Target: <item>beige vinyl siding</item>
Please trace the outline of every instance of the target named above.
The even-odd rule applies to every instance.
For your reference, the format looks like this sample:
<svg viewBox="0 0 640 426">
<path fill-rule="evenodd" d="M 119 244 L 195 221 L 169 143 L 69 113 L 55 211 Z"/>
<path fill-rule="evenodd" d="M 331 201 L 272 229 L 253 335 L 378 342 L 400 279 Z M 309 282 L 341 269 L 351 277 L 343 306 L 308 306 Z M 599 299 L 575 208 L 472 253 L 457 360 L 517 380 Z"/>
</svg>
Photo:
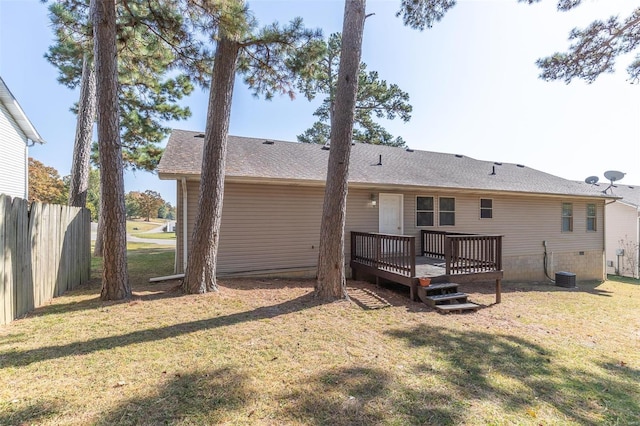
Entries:
<svg viewBox="0 0 640 426">
<path fill-rule="evenodd" d="M 217 268 L 220 276 L 241 273 L 273 273 L 298 270 L 313 275 L 317 264 L 320 224 L 324 192 L 324 187 L 314 187 L 278 185 L 261 185 L 226 182 Z M 346 234 L 345 239 L 347 264 L 349 257 L 350 231 L 376 232 L 378 225 L 378 209 L 370 205 L 370 191 L 354 190 L 349 193 L 347 208 Z M 193 229 L 197 205 L 199 182 L 191 181 L 186 183 L 188 188 L 188 215 L 189 233 Z M 182 272 L 182 226 L 179 218 L 177 228 L 177 272 Z M 182 191 L 178 180 L 178 201 L 179 217 L 182 215 Z M 190 244 L 191 238 L 190 233 L 188 239 Z"/>
<path fill-rule="evenodd" d="M 404 234 L 416 236 L 416 254 L 420 247 L 420 229 L 428 229 L 458 232 L 502 234 L 505 280 L 544 280 L 542 240 L 546 240 L 550 259 L 549 273 L 565 270 L 576 272 L 581 280 L 603 278 L 604 226 L 604 201 L 589 199 L 569 199 L 518 195 L 449 193 L 442 191 L 429 191 L 403 192 L 351 189 L 348 196 L 345 235 L 345 264 L 350 260 L 350 231 L 378 232 L 378 206 L 372 206 L 371 193 L 379 197 L 380 192 L 402 194 L 404 201 L 403 210 Z M 324 188 L 318 187 L 226 182 L 220 245 L 218 257 L 218 272 L 220 276 L 236 274 L 282 274 L 305 271 L 312 276 L 317 264 L 320 225 Z M 438 226 L 421 228 L 416 226 L 416 196 L 455 197 L 455 226 Z M 190 180 L 187 184 L 189 196 L 188 210 L 189 238 L 194 223 L 198 198 L 199 182 Z M 178 180 L 177 271 L 182 271 L 182 191 Z M 572 202 L 574 211 L 574 232 L 561 233 L 561 202 Z M 586 203 L 595 203 L 597 207 L 597 232 L 586 231 Z M 480 219 L 480 198 L 491 198 L 493 202 L 493 219 Z M 436 206 L 436 225 L 438 215 Z"/>
<path fill-rule="evenodd" d="M 0 103 L 0 193 L 8 194 L 13 197 L 27 198 L 27 154 L 26 137 L 8 111 L 2 103 Z"/>
<path fill-rule="evenodd" d="M 233 183 L 226 185 L 218 259 L 218 270 L 220 275 L 239 272 L 271 271 L 289 269 L 312 269 L 318 260 L 319 227 L 322 210 L 323 188 L 269 186 L 259 186 Z"/>
<path fill-rule="evenodd" d="M 606 206 L 606 259 L 607 263 L 612 262 L 612 266 L 607 266 L 607 273 L 614 274 L 618 274 L 631 277 L 638 277 L 638 247 L 640 235 L 638 212 L 637 208 L 617 201 Z M 625 249 L 624 256 L 619 257 L 616 253 L 618 249 Z"/>
<path fill-rule="evenodd" d="M 552 276 L 557 271 L 570 271 L 576 273 L 579 280 L 604 279 L 604 201 L 591 199 L 569 198 L 557 198 L 503 194 L 485 195 L 426 191 L 405 194 L 405 235 L 416 235 L 416 252 L 420 250 L 420 229 L 427 229 L 444 231 L 495 234 L 503 235 L 503 260 L 504 278 L 508 281 L 546 281 L 543 266 L 544 248 L 541 242 L 546 241 L 549 260 L 548 273 Z M 456 203 L 456 226 L 416 227 L 416 196 L 455 197 Z M 562 202 L 573 202 L 574 232 L 561 232 Z M 480 219 L 480 198 L 493 198 L 493 219 Z M 586 211 L 588 203 L 596 203 L 596 232 L 586 230 Z"/>
<path fill-rule="evenodd" d="M 503 195 L 492 195 L 493 205 L 493 219 L 480 219 L 480 198 L 489 198 L 485 195 L 465 194 L 455 194 L 432 192 L 405 193 L 405 234 L 419 236 L 421 229 L 457 232 L 496 234 L 504 235 L 503 245 L 505 255 L 520 255 L 541 253 L 542 241 L 546 239 L 549 249 L 574 250 L 603 250 L 603 201 L 548 198 L 529 196 Z M 456 203 L 456 226 L 416 227 L 416 196 L 455 197 Z M 574 231 L 570 233 L 561 233 L 561 207 L 563 201 L 572 202 L 574 210 Z M 586 231 L 586 203 L 595 203 L 597 210 L 597 232 Z"/>
</svg>

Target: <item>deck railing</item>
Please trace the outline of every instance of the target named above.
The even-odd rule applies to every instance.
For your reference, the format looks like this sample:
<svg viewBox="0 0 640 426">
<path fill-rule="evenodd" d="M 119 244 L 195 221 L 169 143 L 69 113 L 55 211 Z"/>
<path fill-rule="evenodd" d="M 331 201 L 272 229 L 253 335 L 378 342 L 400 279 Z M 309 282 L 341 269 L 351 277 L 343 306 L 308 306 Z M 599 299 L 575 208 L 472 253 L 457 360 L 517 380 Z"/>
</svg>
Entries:
<svg viewBox="0 0 640 426">
<path fill-rule="evenodd" d="M 421 230 L 421 247 L 420 251 L 421 255 L 434 258 L 445 259 L 445 243 L 446 245 L 445 237 L 448 235 L 468 235 L 470 234 L 440 231 L 433 231 Z"/>
<path fill-rule="evenodd" d="M 416 268 L 415 263 L 416 250 L 415 249 L 415 237 L 409 236 L 374 233 L 351 232 L 351 261 L 355 262 L 368 266 L 408 277 L 414 277 Z"/>
<path fill-rule="evenodd" d="M 421 230 L 421 255 L 445 259 L 446 275 L 498 271 L 502 270 L 502 235 L 468 234 Z"/>
</svg>

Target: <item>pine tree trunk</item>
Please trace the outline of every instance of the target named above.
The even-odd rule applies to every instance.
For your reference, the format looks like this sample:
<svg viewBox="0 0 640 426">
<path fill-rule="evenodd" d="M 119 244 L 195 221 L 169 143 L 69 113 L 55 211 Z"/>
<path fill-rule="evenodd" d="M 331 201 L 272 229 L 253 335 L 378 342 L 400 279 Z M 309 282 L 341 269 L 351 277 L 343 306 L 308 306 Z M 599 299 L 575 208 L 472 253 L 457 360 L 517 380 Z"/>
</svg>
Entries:
<svg viewBox="0 0 640 426">
<path fill-rule="evenodd" d="M 192 294 L 217 291 L 216 272 L 216 263 L 222 212 L 227 144 L 231 107 L 239 45 L 236 41 L 231 40 L 221 29 L 215 56 L 205 134 L 199 200 L 185 277 L 182 286 L 184 292 Z"/>
<path fill-rule="evenodd" d="M 348 172 L 352 138 L 354 115 L 358 84 L 358 76 L 360 64 L 365 16 L 366 0 L 346 0 L 342 36 L 342 46 L 335 101 L 335 108 L 331 124 L 330 150 L 320 235 L 317 283 L 315 289 L 315 296 L 321 299 L 329 300 L 348 297 L 346 291 L 344 244 L 344 235 L 348 186 Z"/>
<path fill-rule="evenodd" d="M 93 126 L 96 114 L 96 86 L 95 71 L 93 61 L 89 54 L 85 53 L 83 56 L 82 76 L 76 128 L 69 194 L 69 205 L 77 207 L 86 207 L 87 193 L 89 185 L 90 159 L 93 132 Z M 92 19 L 95 8 L 95 0 L 90 0 L 88 21 Z"/>
<path fill-rule="evenodd" d="M 116 33 L 116 13 L 114 0 L 98 0 L 96 5 L 93 17 L 94 29 L 94 51 L 97 88 L 97 124 L 99 147 L 99 159 L 101 170 L 101 206 L 100 219 L 104 228 L 103 243 L 103 270 L 101 300 L 117 300 L 131 297 L 131 291 L 128 279 L 126 252 L 126 223 L 123 170 L 119 126 Z"/>
<path fill-rule="evenodd" d="M 77 123 L 73 156 L 69 194 L 69 205 L 77 207 L 86 207 L 87 192 L 89 185 L 89 176 L 91 147 L 93 132 L 93 125 L 96 113 L 96 85 L 95 74 L 93 64 L 88 54 L 84 54 L 83 61 L 82 78 L 79 103 L 78 108 Z"/>
</svg>

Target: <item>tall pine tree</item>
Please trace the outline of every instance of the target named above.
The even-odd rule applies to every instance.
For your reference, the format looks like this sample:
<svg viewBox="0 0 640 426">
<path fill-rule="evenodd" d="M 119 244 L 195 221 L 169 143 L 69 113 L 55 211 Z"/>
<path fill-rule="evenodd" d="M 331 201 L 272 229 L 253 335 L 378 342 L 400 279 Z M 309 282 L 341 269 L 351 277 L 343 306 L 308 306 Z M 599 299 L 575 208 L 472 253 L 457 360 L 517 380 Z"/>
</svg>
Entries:
<svg viewBox="0 0 640 426">
<path fill-rule="evenodd" d="M 380 144 L 394 146 L 404 146 L 406 142 L 400 137 L 394 137 L 380 124 L 374 120 L 374 116 L 378 119 L 384 118 L 392 120 L 398 117 L 405 122 L 410 121 L 412 108 L 409 102 L 409 94 L 403 91 L 395 84 L 390 84 L 380 79 L 377 71 L 367 71 L 366 63 L 361 63 L 358 75 L 358 88 L 355 108 L 353 137 L 355 141 L 372 144 Z M 335 102 L 341 48 L 341 34 L 335 33 L 330 35 L 325 47 L 325 53 L 315 68 L 315 72 L 307 78 L 301 79 L 298 84 L 299 90 L 310 100 L 321 94 L 326 96 L 320 106 L 314 113 L 318 120 L 313 126 L 297 137 L 300 142 L 326 144 L 329 140 Z"/>
<path fill-rule="evenodd" d="M 94 52 L 96 71 L 97 93 L 97 126 L 101 171 L 101 220 L 104 228 L 103 245 L 104 254 L 101 299 L 106 301 L 131 298 L 131 289 L 128 276 L 126 252 L 126 218 L 124 204 L 124 186 L 122 157 L 119 128 L 117 55 L 116 32 L 116 17 L 115 2 L 111 0 L 96 0 L 96 5 L 93 11 Z"/>
<path fill-rule="evenodd" d="M 117 43 L 119 55 L 119 65 L 118 69 L 121 131 L 123 146 L 123 158 L 128 166 L 135 169 L 154 170 L 162 153 L 159 143 L 167 136 L 170 129 L 165 126 L 164 122 L 183 119 L 190 116 L 190 108 L 180 106 L 178 101 L 193 91 L 192 79 L 203 81 L 201 73 L 193 72 L 195 68 L 205 66 L 196 62 L 210 63 L 209 58 L 201 56 L 194 49 L 195 41 L 187 50 L 185 40 L 193 40 L 193 34 L 188 31 L 177 2 L 136 0 L 117 2 Z M 92 38 L 91 25 L 89 19 L 90 0 L 59 0 L 49 5 L 50 16 L 56 40 L 45 56 L 59 71 L 58 81 L 70 88 L 81 86 L 81 98 L 74 108 L 83 124 L 90 121 L 91 110 L 84 110 L 83 105 L 91 105 L 91 91 L 85 91 L 85 87 L 90 87 L 92 63 Z M 187 72 L 174 72 L 178 65 L 183 65 L 187 62 L 192 63 Z M 77 127 L 80 133 L 85 134 L 87 125 Z M 76 144 L 81 140 L 76 136 Z"/>
<path fill-rule="evenodd" d="M 348 173 L 357 93 L 365 18 L 366 0 L 346 0 L 343 22 L 343 37 L 335 101 L 335 110 L 331 124 L 331 147 L 329 154 L 320 236 L 317 280 L 315 290 L 316 297 L 325 300 L 347 297 L 345 272 L 344 235 L 348 186 Z"/>
<path fill-rule="evenodd" d="M 191 115 L 189 109 L 179 105 L 178 101 L 193 91 L 192 78 L 202 83 L 207 83 L 200 69 L 210 62 L 207 53 L 188 29 L 180 9 L 181 1 L 164 1 L 128 0 L 116 3 L 116 37 L 119 55 L 118 86 L 121 142 L 125 164 L 135 169 L 154 170 L 163 152 L 159 144 L 171 130 L 162 123 L 167 121 L 183 119 Z M 85 207 L 91 152 L 91 142 L 96 111 L 95 79 L 92 48 L 93 36 L 90 15 L 95 0 L 58 0 L 49 6 L 56 41 L 45 57 L 60 70 L 59 82 L 71 88 L 80 87 L 80 98 L 76 108 L 77 122 L 69 199 L 70 205 Z M 99 222 L 94 254 L 101 257 L 104 226 Z M 95 164 L 99 165 L 97 147 L 95 143 L 92 156 Z M 173 73 L 178 64 L 189 73 Z"/>
<path fill-rule="evenodd" d="M 258 30 L 256 23 L 242 0 L 230 0 L 217 5 L 216 9 L 207 8 L 206 2 L 198 5 L 209 20 L 201 23 L 201 27 L 212 29 L 216 45 L 216 50 L 208 108 L 198 206 L 186 270 L 182 288 L 186 293 L 203 293 L 217 290 L 216 265 L 224 192 L 224 177 L 227 147 L 227 140 L 235 78 L 237 73 L 243 75 L 244 81 L 256 95 L 262 94 L 268 99 L 279 93 L 288 94 L 293 97 L 295 80 L 307 67 L 321 50 L 318 43 L 321 33 L 304 29 L 301 19 L 295 19 L 287 26 L 281 27 L 275 23 Z"/>
<path fill-rule="evenodd" d="M 536 63 L 542 71 L 539 77 L 547 81 L 564 80 L 567 84 L 576 78 L 592 83 L 603 73 L 612 73 L 618 56 L 636 52 L 635 57 L 627 67 L 630 82 L 636 83 L 640 81 L 640 6 L 624 19 L 617 16 L 612 16 L 605 20 L 596 20 L 583 29 L 572 29 L 569 34 L 569 39 L 572 43 L 567 52 L 557 52 L 549 57 L 538 59 Z M 583 0 L 559 0 L 558 5 L 558 11 L 569 11 L 580 5 Z M 519 0 L 533 3 L 540 0 Z"/>
</svg>

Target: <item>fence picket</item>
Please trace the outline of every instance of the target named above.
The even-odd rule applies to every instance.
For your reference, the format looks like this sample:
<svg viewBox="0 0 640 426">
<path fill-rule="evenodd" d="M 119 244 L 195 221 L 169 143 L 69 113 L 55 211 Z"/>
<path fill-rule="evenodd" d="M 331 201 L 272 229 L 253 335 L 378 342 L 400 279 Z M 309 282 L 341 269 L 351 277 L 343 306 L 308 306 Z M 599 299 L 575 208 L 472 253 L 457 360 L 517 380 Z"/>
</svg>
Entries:
<svg viewBox="0 0 640 426">
<path fill-rule="evenodd" d="M 5 298 L 4 302 L 5 310 L 5 322 L 11 322 L 15 317 L 15 311 L 16 299 L 14 289 L 15 285 L 14 256 L 15 250 L 16 218 L 12 209 L 13 200 L 7 199 L 7 203 L 5 207 L 5 215 L 8 219 L 5 225 L 5 255 L 4 259 L 5 271 L 4 283 L 5 291 Z"/>
<path fill-rule="evenodd" d="M 31 258 L 29 246 L 30 239 L 28 233 L 28 204 L 26 200 L 16 198 L 13 203 L 12 212 L 16 217 L 16 243 L 13 262 L 15 271 L 15 279 L 14 284 L 16 303 L 15 311 L 14 315 L 17 317 L 21 316 L 33 309 L 32 297 L 30 294 L 32 291 L 30 272 L 31 266 Z"/>
<path fill-rule="evenodd" d="M 8 323 L 10 320 L 5 319 L 11 315 L 6 310 L 5 304 L 10 296 L 6 294 L 5 286 L 8 279 L 5 280 L 5 246 L 6 228 L 8 225 L 9 218 L 6 213 L 6 207 L 8 202 L 10 205 L 10 197 L 0 194 L 0 324 Z"/>
</svg>

